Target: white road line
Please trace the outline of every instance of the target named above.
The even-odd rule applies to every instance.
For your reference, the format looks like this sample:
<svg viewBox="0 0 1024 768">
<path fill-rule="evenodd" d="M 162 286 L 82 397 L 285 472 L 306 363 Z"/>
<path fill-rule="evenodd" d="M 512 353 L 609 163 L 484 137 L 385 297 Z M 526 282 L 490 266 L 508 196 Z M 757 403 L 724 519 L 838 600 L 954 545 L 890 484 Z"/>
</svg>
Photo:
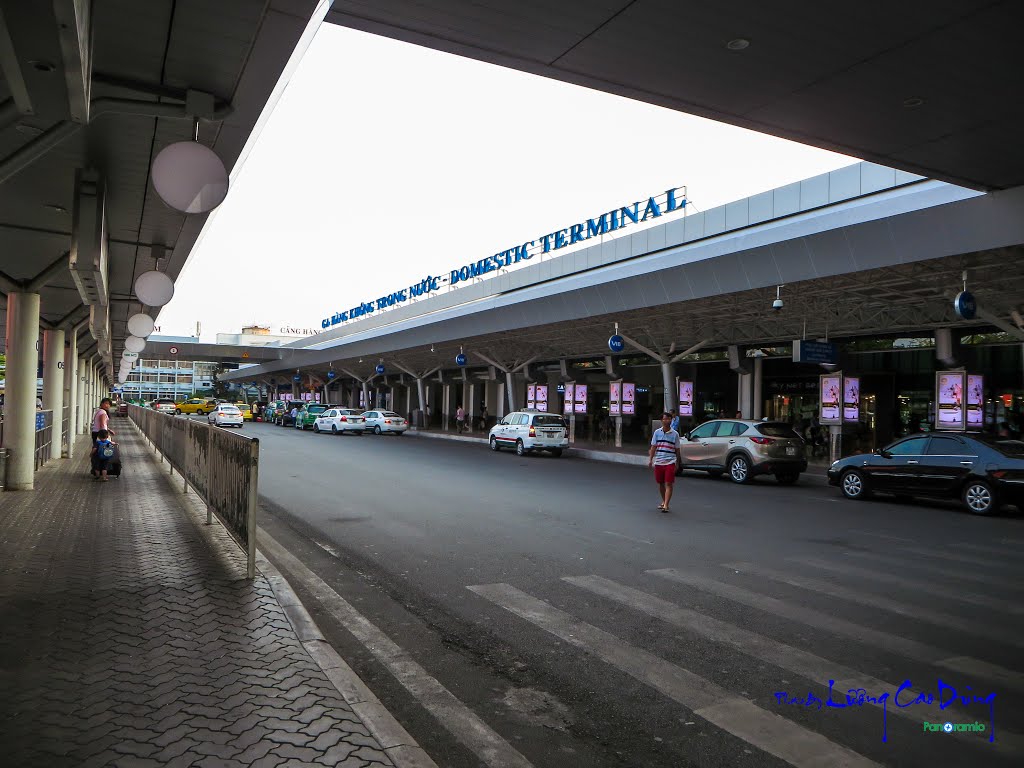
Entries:
<svg viewBox="0 0 1024 768">
<path fill-rule="evenodd" d="M 864 592 L 812 578 L 793 575 L 750 563 L 722 563 L 724 568 L 770 579 L 806 590 L 812 591 L 897 614 L 903 615 L 972 635 L 986 638 L 1018 648 L 1024 648 L 1024 640 L 1018 632 L 1003 632 L 978 626 L 973 622 L 968 622 L 961 617 L 912 605 L 882 596 Z"/>
<path fill-rule="evenodd" d="M 336 558 L 341 558 L 337 550 L 331 546 L 317 540 L 312 540 L 316 545 Z"/>
<path fill-rule="evenodd" d="M 842 553 L 844 557 L 878 562 L 887 566 L 887 573 L 907 568 L 911 570 L 935 574 L 936 577 L 950 579 L 960 582 L 967 581 L 988 586 L 995 586 L 1002 589 L 1019 592 L 1022 588 L 1011 582 L 1006 575 L 994 574 L 989 577 L 978 575 L 967 568 L 953 564 L 945 566 L 914 561 L 894 555 L 884 555 L 850 550 Z"/>
<path fill-rule="evenodd" d="M 736 586 L 708 578 L 669 568 L 646 571 L 648 573 L 702 590 L 750 607 L 867 644 L 922 662 L 962 672 L 967 659 L 974 671 L 981 676 L 995 681 L 1004 686 L 1024 690 L 1024 674 L 963 656 L 953 657 L 951 653 L 918 641 L 866 627 L 799 605 L 792 604 Z"/>
<path fill-rule="evenodd" d="M 612 531 L 603 531 L 603 533 L 637 543 L 645 544 L 649 545 L 653 545 L 653 541 L 638 539 L 619 533 Z"/>
<path fill-rule="evenodd" d="M 714 683 L 617 638 L 507 584 L 490 584 L 467 587 L 472 591 L 568 643 L 595 655 L 607 663 L 660 692 L 725 731 L 793 765 L 807 768 L 877 766 L 875 762 L 792 721 L 763 709 L 750 701 L 732 694 Z"/>
<path fill-rule="evenodd" d="M 953 601 L 985 607 L 1003 613 L 1024 614 L 1024 605 L 996 599 L 983 594 L 958 591 L 954 593 L 952 588 L 938 586 L 930 582 L 896 576 L 889 571 L 883 572 L 850 565 L 836 563 L 822 559 L 810 557 L 789 557 L 787 561 L 849 576 L 871 579 L 881 582 L 888 588 L 899 588 L 938 598 L 944 601 Z"/>
<path fill-rule="evenodd" d="M 367 619 L 317 575 L 266 534 L 260 533 L 260 546 L 311 592 L 316 599 L 353 635 L 358 639 L 439 723 L 477 755 L 484 764 L 497 768 L 532 768 L 531 764 L 517 751 L 438 681 L 428 673 L 383 632 Z"/>
<path fill-rule="evenodd" d="M 873 696 L 888 692 L 894 695 L 902 683 L 887 682 L 789 645 L 687 608 L 681 607 L 657 597 L 596 575 L 577 577 L 563 577 L 563 581 L 695 634 L 729 646 L 745 654 L 822 685 L 827 689 L 830 680 L 834 680 L 840 701 L 847 690 L 864 689 Z M 923 705 L 912 707 L 891 707 L 887 711 L 918 723 L 932 715 L 947 720 L 969 722 L 978 719 L 977 714 L 948 707 L 940 712 L 937 701 L 932 707 Z M 1012 754 L 1024 754 L 1024 736 L 1001 729 L 994 745 L 976 738 L 976 734 L 967 734 L 971 743 Z M 915 689 L 903 693 L 903 701 L 914 699 L 919 691 Z"/>
</svg>

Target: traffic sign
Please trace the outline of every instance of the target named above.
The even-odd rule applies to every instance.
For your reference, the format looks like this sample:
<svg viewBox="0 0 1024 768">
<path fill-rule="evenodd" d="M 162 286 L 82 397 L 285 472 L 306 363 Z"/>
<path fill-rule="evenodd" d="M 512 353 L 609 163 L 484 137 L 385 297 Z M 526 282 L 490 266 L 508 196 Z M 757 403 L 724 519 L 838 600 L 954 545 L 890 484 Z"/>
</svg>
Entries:
<svg viewBox="0 0 1024 768">
<path fill-rule="evenodd" d="M 957 295 L 954 300 L 954 309 L 959 318 L 966 320 L 971 320 L 975 318 L 977 311 L 977 306 L 974 296 L 965 289 Z"/>
<path fill-rule="evenodd" d="M 173 355 L 177 354 L 179 350 L 176 346 L 173 346 L 169 348 L 169 354 Z"/>
<path fill-rule="evenodd" d="M 625 346 L 625 341 L 621 335 L 615 334 L 608 339 L 608 347 L 612 352 L 619 353 L 623 351 Z"/>
</svg>

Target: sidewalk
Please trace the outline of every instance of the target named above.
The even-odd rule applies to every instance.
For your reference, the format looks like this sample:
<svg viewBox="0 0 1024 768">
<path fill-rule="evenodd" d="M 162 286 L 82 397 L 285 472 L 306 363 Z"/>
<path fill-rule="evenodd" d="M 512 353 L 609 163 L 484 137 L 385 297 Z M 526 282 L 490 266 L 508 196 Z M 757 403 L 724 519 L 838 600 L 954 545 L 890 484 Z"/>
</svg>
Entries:
<svg viewBox="0 0 1024 768">
<path fill-rule="evenodd" d="M 125 419 L 116 422 L 124 463 L 123 478 L 102 483 L 88 477 L 87 437 L 72 460 L 54 461 L 38 473 L 36 492 L 0 494 L 0 744 L 7 766 L 38 766 L 391 766 L 395 763 L 301 643 L 264 573 L 251 582 L 245 579 L 245 558 L 218 524 L 208 527 L 182 504 L 137 432 Z"/>
<path fill-rule="evenodd" d="M 593 460 L 646 466 L 648 459 L 647 447 L 633 444 L 617 448 L 612 443 L 578 440 L 566 451 L 565 455 Z M 428 429 L 418 428 L 410 429 L 406 434 L 421 437 L 476 443 L 482 445 L 487 445 L 487 432 L 478 432 L 458 434 L 454 428 L 448 431 L 433 427 Z M 824 478 L 829 465 L 826 459 L 810 459 L 808 465 L 807 474 Z"/>
</svg>

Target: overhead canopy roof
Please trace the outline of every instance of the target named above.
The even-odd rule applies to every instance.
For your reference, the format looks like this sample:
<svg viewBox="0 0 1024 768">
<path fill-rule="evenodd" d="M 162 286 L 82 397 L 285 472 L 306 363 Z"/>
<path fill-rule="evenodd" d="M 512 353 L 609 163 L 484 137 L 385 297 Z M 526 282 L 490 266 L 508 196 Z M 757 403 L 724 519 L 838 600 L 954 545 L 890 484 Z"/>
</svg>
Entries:
<svg viewBox="0 0 1024 768">
<path fill-rule="evenodd" d="M 938 0 L 924 4 L 875 0 L 839 5 L 734 0 L 716 3 L 658 0 L 562 0 L 554 2 L 433 0 L 336 0 L 327 21 L 637 99 L 866 159 L 919 174 L 975 188 L 1007 188 L 1024 184 L 1024 144 L 1019 139 L 1024 103 L 1016 95 L 1018 74 L 1024 70 L 1024 51 L 1018 41 L 1023 16 L 1019 2 Z M 730 41 L 749 41 L 745 50 L 730 50 Z"/>
<path fill-rule="evenodd" d="M 215 114 L 199 123 L 199 140 L 215 151 L 230 171 L 237 161 L 319 3 L 314 0 L 140 2 L 136 0 L 57 0 L 31 3 L 0 0 L 0 289 L 3 294 L 63 259 L 71 248 L 76 169 L 90 169 L 105 181 L 113 356 L 120 355 L 128 316 L 144 309 L 132 295 L 135 277 L 154 267 L 154 245 L 167 247 L 160 269 L 176 279 L 208 217 L 174 212 L 158 197 L 149 178 L 153 158 L 169 143 L 195 138 L 193 121 L 186 107 L 186 90 L 212 95 Z M 89 313 L 67 269 L 62 269 L 40 290 L 43 327 L 78 321 Z M 33 148 L 60 136 L 49 151 L 38 153 Z M 94 343 L 83 330 L 80 344 L 86 348 Z M 0 340 L 4 337 L 5 312 L 0 312 Z"/>
</svg>

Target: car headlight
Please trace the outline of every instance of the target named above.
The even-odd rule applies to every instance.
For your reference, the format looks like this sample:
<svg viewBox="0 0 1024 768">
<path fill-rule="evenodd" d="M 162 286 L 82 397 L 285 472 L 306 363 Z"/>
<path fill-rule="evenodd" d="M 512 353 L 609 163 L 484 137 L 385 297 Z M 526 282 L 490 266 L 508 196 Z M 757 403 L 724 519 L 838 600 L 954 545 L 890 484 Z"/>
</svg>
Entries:
<svg viewBox="0 0 1024 768">
<path fill-rule="evenodd" d="M 830 469 L 836 469 L 838 466 L 840 462 L 838 461 L 836 461 L 831 464 Z"/>
</svg>

